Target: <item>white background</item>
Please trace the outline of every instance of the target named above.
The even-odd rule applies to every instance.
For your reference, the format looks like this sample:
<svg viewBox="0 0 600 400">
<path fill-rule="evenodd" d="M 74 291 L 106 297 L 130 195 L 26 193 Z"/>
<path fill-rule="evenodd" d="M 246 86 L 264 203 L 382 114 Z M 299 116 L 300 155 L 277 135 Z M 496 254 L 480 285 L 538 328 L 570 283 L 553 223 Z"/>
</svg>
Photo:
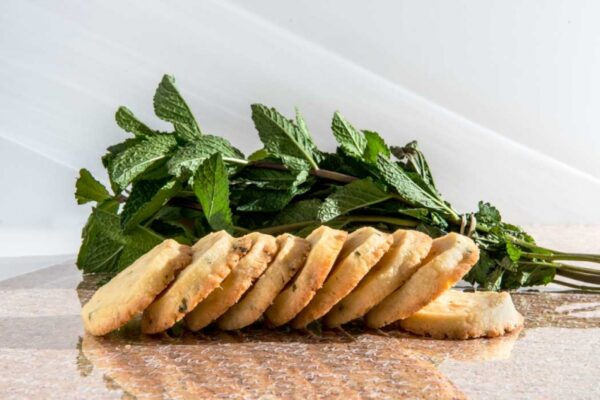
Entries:
<svg viewBox="0 0 600 400">
<path fill-rule="evenodd" d="M 301 108 L 320 147 L 331 150 L 335 147 L 328 129 L 333 111 L 337 109 L 359 127 L 379 131 L 389 143 L 401 144 L 417 138 L 430 161 L 441 190 L 460 211 L 472 211 L 480 198 L 497 204 L 506 219 L 519 224 L 600 224 L 600 3 L 595 1 L 342 1 L 135 1 L 45 1 L 1 0 L 0 11 L 0 256 L 74 253 L 78 247 L 79 233 L 89 209 L 74 205 L 73 187 L 78 168 L 85 167 L 105 180 L 99 159 L 107 146 L 126 137 L 114 123 L 114 110 L 123 103 L 152 125 L 166 127 L 152 115 L 152 95 L 163 73 L 173 73 L 204 131 L 225 136 L 247 152 L 260 147 L 250 118 L 249 103 L 263 102 L 290 114 L 296 105 Z"/>
</svg>

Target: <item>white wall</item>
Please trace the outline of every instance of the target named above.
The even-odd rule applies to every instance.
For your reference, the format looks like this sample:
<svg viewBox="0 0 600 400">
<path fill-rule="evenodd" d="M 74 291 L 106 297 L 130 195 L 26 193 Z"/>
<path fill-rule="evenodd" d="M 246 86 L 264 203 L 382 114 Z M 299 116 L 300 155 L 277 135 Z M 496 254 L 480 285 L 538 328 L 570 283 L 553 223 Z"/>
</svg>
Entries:
<svg viewBox="0 0 600 400">
<path fill-rule="evenodd" d="M 595 20 L 600 11 L 600 2 L 568 1 L 525 2 L 515 1 L 341 1 L 300 2 L 263 0 L 250 2 L 68 1 L 55 2 L 2 0 L 0 6 L 0 184 L 4 189 L 0 199 L 0 238 L 0 255 L 14 255 L 37 250 L 20 250 L 9 242 L 15 228 L 28 233 L 41 230 L 58 239 L 37 252 L 74 252 L 78 245 L 75 239 L 88 211 L 76 207 L 72 196 L 75 171 L 84 166 L 101 175 L 100 156 L 107 145 L 125 138 L 113 122 L 114 109 L 123 103 L 150 122 L 160 124 L 152 114 L 151 98 L 162 73 L 173 73 L 204 130 L 228 137 L 241 148 L 259 147 L 248 110 L 251 102 L 265 102 L 290 113 L 295 105 L 301 107 L 320 146 L 331 149 L 334 145 L 328 129 L 332 112 L 337 108 L 360 127 L 378 130 L 389 142 L 400 144 L 418 138 L 430 159 L 443 193 L 461 210 L 472 210 L 480 198 L 496 203 L 507 218 L 517 223 L 600 223 L 600 119 L 600 56 L 598 50 L 600 27 Z"/>
</svg>

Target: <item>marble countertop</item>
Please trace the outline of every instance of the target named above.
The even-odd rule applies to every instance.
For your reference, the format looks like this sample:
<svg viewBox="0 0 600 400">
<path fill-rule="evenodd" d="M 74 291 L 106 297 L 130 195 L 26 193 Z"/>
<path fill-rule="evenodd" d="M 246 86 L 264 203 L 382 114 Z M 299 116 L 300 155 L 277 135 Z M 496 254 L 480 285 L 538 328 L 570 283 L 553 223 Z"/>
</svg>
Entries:
<svg viewBox="0 0 600 400">
<path fill-rule="evenodd" d="M 251 328 L 238 333 L 207 331 L 200 335 L 186 334 L 178 338 L 141 336 L 135 321 L 118 332 L 99 339 L 84 333 L 79 316 L 80 306 L 93 292 L 97 282 L 83 278 L 70 261 L 0 282 L 0 399 L 46 398 L 67 399 L 166 399 L 233 398 L 290 399 L 337 398 L 518 399 L 600 398 L 600 294 L 548 291 L 513 294 L 514 303 L 526 319 L 524 330 L 499 338 L 462 341 L 443 341 L 415 337 L 394 329 L 377 332 L 350 326 L 347 334 L 335 330 L 318 335 Z"/>
</svg>

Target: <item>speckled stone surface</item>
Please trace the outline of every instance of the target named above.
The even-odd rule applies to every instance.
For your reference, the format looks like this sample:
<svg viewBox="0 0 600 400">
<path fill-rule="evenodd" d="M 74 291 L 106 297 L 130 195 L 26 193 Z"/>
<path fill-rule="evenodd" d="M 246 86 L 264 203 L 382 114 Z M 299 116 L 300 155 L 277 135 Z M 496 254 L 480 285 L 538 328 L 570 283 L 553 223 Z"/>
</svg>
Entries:
<svg viewBox="0 0 600 400">
<path fill-rule="evenodd" d="M 59 399 L 207 399 L 214 398 L 251 399 L 369 399 L 373 398 L 478 399 L 549 399 L 600 398 L 600 295 L 561 292 L 523 293 L 513 295 L 516 306 L 526 317 L 526 329 L 500 338 L 462 341 L 442 341 L 416 337 L 391 328 L 383 332 L 367 331 L 358 325 L 348 328 L 348 334 L 336 331 L 314 335 L 280 330 L 268 331 L 258 326 L 235 333 L 208 331 L 201 335 L 185 334 L 180 338 L 142 336 L 135 320 L 119 331 L 102 338 L 84 334 L 79 316 L 80 305 L 90 296 L 97 284 L 92 278 L 83 280 L 71 263 L 0 281 L 0 399 L 54 398 Z"/>
</svg>

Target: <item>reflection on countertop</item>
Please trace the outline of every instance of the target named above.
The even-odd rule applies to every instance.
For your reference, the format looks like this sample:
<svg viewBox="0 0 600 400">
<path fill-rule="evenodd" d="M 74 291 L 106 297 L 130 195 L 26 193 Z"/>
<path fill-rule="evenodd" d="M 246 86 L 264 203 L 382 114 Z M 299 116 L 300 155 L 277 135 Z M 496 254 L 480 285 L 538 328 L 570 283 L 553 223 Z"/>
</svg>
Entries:
<svg viewBox="0 0 600 400">
<path fill-rule="evenodd" d="M 73 265 L 61 265 L 0 282 L 0 384 L 0 398 L 165 399 L 236 398 L 289 399 L 336 398 L 416 398 L 439 399 L 483 398 L 600 398 L 599 370 L 596 363 L 600 356 L 600 295 L 577 293 L 521 293 L 513 295 L 516 306 L 526 317 L 526 329 L 500 338 L 462 341 L 442 341 L 412 336 L 393 328 L 382 331 L 368 331 L 358 324 L 347 328 L 347 332 L 324 331 L 321 335 L 281 330 L 266 330 L 258 325 L 233 334 L 209 329 L 201 334 L 184 333 L 180 338 L 142 336 L 135 320 L 117 332 L 98 339 L 84 333 L 78 315 L 81 302 L 89 298 L 98 282 L 87 277 L 83 281 Z"/>
</svg>

